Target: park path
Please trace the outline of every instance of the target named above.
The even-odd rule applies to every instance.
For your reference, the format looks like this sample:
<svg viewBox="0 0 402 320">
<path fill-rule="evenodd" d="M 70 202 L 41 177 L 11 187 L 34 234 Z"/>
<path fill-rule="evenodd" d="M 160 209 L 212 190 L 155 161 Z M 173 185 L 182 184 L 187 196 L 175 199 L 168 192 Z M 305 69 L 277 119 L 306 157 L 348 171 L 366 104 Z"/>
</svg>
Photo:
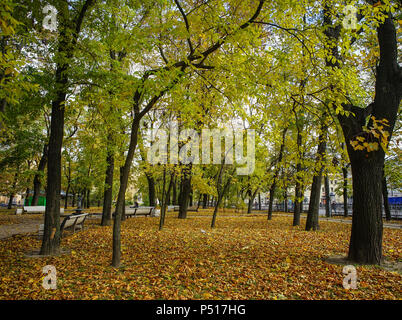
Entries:
<svg viewBox="0 0 402 320">
<path fill-rule="evenodd" d="M 0 225 L 0 240 L 14 236 L 14 235 L 38 232 L 40 223 L 43 223 L 43 218 L 22 218 L 20 222 L 19 223 L 9 224 Z"/>
</svg>

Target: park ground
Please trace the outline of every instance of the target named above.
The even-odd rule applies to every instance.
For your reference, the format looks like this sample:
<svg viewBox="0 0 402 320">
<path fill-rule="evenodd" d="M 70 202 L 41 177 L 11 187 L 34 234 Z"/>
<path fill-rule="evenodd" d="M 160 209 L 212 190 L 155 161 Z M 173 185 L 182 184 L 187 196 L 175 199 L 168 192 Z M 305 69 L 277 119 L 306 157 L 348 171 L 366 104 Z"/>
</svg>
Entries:
<svg viewBox="0 0 402 320">
<path fill-rule="evenodd" d="M 0 300 L 13 299 L 218 299 L 402 299 L 402 278 L 400 265 L 402 258 L 402 230 L 398 228 L 384 228 L 383 251 L 386 266 L 357 266 L 357 289 L 346 290 L 343 286 L 343 265 L 329 263 L 326 258 L 347 255 L 351 226 L 347 223 L 336 223 L 324 220 L 320 221 L 320 231 L 304 232 L 305 217 L 300 227 L 292 227 L 292 218 L 284 214 L 274 214 L 273 220 L 267 221 L 266 215 L 257 214 L 245 215 L 228 212 L 220 212 L 215 230 L 210 229 L 211 210 L 200 212 L 193 212 L 186 220 L 176 219 L 177 213 L 169 213 L 162 231 L 158 230 L 159 218 L 143 217 L 127 219 L 122 226 L 122 266 L 118 270 L 110 266 L 112 255 L 112 227 L 100 227 L 98 219 L 88 219 L 84 230 L 64 236 L 62 246 L 68 253 L 55 257 L 32 258 L 25 254 L 39 248 L 41 243 L 34 232 L 17 235 L 0 240 Z M 47 265 L 55 265 L 57 272 L 57 290 L 44 289 L 42 285 L 43 277 L 42 268 Z M 0 215 L 0 225 L 19 224 L 17 217 L 3 211 Z M 41 215 L 30 215 L 30 219 L 40 219 Z"/>
</svg>

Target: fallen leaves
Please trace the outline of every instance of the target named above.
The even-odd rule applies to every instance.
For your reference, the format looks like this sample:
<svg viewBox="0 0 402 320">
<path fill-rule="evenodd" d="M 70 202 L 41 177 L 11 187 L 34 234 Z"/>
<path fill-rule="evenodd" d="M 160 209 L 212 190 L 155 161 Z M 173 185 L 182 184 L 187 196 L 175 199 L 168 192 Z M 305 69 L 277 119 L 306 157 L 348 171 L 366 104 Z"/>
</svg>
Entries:
<svg viewBox="0 0 402 320">
<path fill-rule="evenodd" d="M 70 255 L 32 259 L 24 256 L 25 252 L 40 247 L 40 242 L 32 237 L 18 236 L 0 241 L 0 299 L 299 299 L 401 299 L 402 274 L 375 267 L 357 265 L 358 279 L 358 288 L 350 292 L 342 287 L 342 266 L 325 263 L 326 256 L 339 254 L 346 255 L 350 230 L 350 225 L 320 221 L 320 232 L 306 232 L 300 227 L 291 227 L 291 217 L 276 217 L 268 223 L 265 217 L 229 217 L 221 216 L 215 229 L 208 229 L 210 217 L 190 218 L 183 220 L 172 217 L 168 218 L 163 231 L 158 231 L 158 219 L 143 217 L 124 221 L 122 227 L 122 268 L 116 270 L 110 266 L 111 259 L 112 227 L 101 227 L 89 220 L 88 228 L 62 239 L 62 246 L 72 249 Z M 401 230 L 384 229 L 384 252 L 387 259 L 396 261 L 401 259 Z M 42 267 L 49 264 L 56 266 L 58 279 L 57 290 L 45 290 L 42 286 Z M 207 230 L 208 238 L 199 230 Z"/>
</svg>

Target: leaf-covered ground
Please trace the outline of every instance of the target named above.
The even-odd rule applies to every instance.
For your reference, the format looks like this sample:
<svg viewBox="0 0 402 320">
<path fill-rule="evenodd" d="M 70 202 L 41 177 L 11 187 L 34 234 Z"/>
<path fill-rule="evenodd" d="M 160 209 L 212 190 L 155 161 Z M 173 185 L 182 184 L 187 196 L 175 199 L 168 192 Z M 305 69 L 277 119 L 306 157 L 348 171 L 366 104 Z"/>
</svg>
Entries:
<svg viewBox="0 0 402 320">
<path fill-rule="evenodd" d="M 169 213 L 164 230 L 158 231 L 159 219 L 146 217 L 128 219 L 122 225 L 122 268 L 116 270 L 110 266 L 112 251 L 112 227 L 98 227 L 99 220 L 89 220 L 86 229 L 63 238 L 62 247 L 70 249 L 72 253 L 56 257 L 28 258 L 23 254 L 40 247 L 40 241 L 33 236 L 18 236 L 0 241 L 0 299 L 402 299 L 402 277 L 400 273 L 372 266 L 357 266 L 358 286 L 357 290 L 345 290 L 342 285 L 343 277 L 343 266 L 330 264 L 324 261 L 328 256 L 345 255 L 347 251 L 351 225 L 321 221 L 319 232 L 305 232 L 302 227 L 291 227 L 291 217 L 275 215 L 273 220 L 268 222 L 265 216 L 233 217 L 219 216 L 215 230 L 209 229 L 211 217 L 191 217 L 181 221 Z M 401 261 L 402 253 L 401 240 L 402 230 L 384 229 L 383 253 L 388 261 Z M 46 265 L 54 265 L 57 270 L 57 290 L 45 290 L 42 286 L 42 268 Z"/>
</svg>

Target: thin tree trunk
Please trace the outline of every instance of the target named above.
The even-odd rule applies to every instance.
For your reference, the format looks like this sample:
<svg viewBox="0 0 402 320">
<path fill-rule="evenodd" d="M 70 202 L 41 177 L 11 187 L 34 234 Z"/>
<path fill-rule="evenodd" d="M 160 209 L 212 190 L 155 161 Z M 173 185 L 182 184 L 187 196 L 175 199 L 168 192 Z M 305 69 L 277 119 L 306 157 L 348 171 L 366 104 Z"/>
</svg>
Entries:
<svg viewBox="0 0 402 320">
<path fill-rule="evenodd" d="M 88 187 L 87 191 L 86 204 L 87 202 L 86 208 L 88 208 L 89 210 L 90 206 L 90 190 Z"/>
<path fill-rule="evenodd" d="M 36 174 L 35 174 L 33 182 L 33 197 L 31 202 L 31 206 L 37 206 L 40 193 L 41 185 L 41 183 L 40 178 L 44 171 L 46 167 L 48 156 L 48 144 L 46 143 L 43 148 L 42 156 L 39 163 Z"/>
<path fill-rule="evenodd" d="M 107 226 L 111 225 L 112 219 L 112 209 L 111 211 L 112 205 L 113 188 L 114 168 L 114 155 L 112 152 L 108 152 L 107 159 L 106 158 L 107 165 L 105 181 L 104 193 L 103 202 L 101 226 Z"/>
<path fill-rule="evenodd" d="M 208 205 L 208 196 L 207 194 L 203 194 L 203 209 L 207 209 Z"/>
<path fill-rule="evenodd" d="M 348 179 L 348 171 L 346 167 L 344 167 L 342 168 L 343 176 L 343 195 L 344 213 L 344 217 L 347 217 L 348 215 Z"/>
<path fill-rule="evenodd" d="M 151 206 L 155 206 L 156 200 L 155 202 L 156 196 L 155 185 L 155 181 L 152 175 L 148 173 L 145 173 L 146 176 L 148 184 L 148 189 L 149 205 Z"/>
<path fill-rule="evenodd" d="M 326 123 L 326 115 L 324 114 L 323 116 L 319 138 L 319 143 L 317 151 L 316 164 L 319 168 L 317 173 L 314 174 L 310 197 L 309 207 L 306 224 L 305 231 L 315 230 L 313 231 L 319 230 L 319 222 L 318 224 L 319 216 L 319 206 L 321 195 L 321 184 L 324 166 L 321 163 L 325 157 L 327 133 L 328 127 Z"/>
<path fill-rule="evenodd" d="M 167 195 L 170 194 L 172 186 L 173 186 L 174 174 L 173 172 L 171 175 L 170 181 L 169 184 L 168 189 L 165 193 L 166 177 L 166 168 L 164 168 L 163 180 L 162 195 L 161 209 L 160 216 L 159 230 L 162 230 L 163 226 L 164 226 L 167 208 L 168 203 L 167 202 Z"/>
<path fill-rule="evenodd" d="M 120 233 L 122 216 L 124 212 L 125 206 L 125 195 L 128 183 L 129 174 L 134 155 L 135 150 L 137 145 L 138 135 L 138 131 L 140 123 L 140 119 L 137 114 L 133 121 L 129 147 L 124 166 L 120 169 L 120 186 L 116 206 L 115 217 L 113 227 L 113 247 L 112 266 L 116 267 L 120 267 L 121 249 L 121 235 Z"/>
<path fill-rule="evenodd" d="M 382 191 L 384 207 L 386 219 L 388 221 L 392 220 L 391 219 L 391 214 L 388 197 L 388 193 L 386 177 L 383 169 L 382 175 L 383 173 L 382 184 Z"/>
<path fill-rule="evenodd" d="M 330 217 L 331 215 L 330 191 L 329 180 L 329 178 L 327 174 L 324 178 L 325 190 L 325 205 L 326 217 Z"/>
</svg>

